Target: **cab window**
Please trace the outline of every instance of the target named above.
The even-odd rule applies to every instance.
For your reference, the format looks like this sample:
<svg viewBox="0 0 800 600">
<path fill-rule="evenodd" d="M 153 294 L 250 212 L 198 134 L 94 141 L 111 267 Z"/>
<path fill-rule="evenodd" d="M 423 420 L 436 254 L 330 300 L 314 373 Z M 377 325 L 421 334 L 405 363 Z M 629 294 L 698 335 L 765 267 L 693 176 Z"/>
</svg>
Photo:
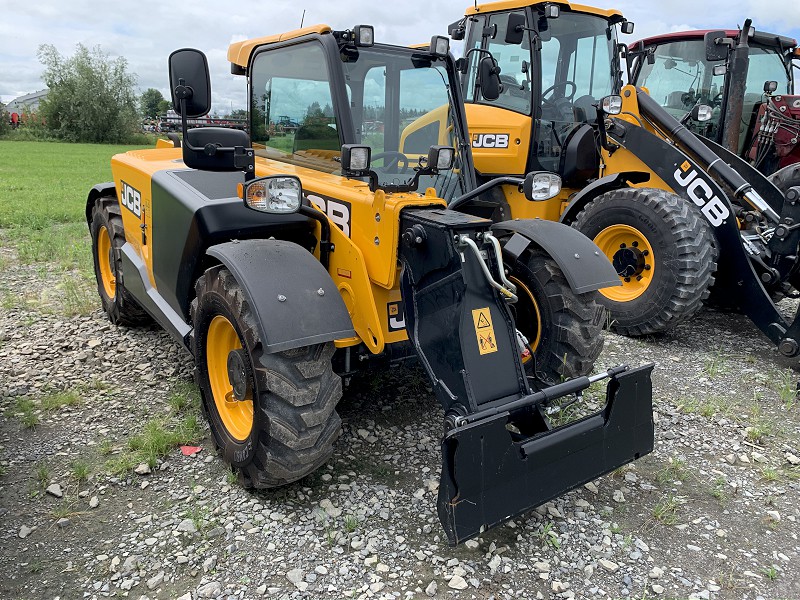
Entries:
<svg viewBox="0 0 800 600">
<path fill-rule="evenodd" d="M 253 60 L 250 103 L 252 142 L 257 156 L 330 173 L 339 170 L 339 164 L 335 159 L 339 157 L 342 143 L 335 113 L 327 65 L 322 47 L 316 42 L 259 53 Z"/>
</svg>

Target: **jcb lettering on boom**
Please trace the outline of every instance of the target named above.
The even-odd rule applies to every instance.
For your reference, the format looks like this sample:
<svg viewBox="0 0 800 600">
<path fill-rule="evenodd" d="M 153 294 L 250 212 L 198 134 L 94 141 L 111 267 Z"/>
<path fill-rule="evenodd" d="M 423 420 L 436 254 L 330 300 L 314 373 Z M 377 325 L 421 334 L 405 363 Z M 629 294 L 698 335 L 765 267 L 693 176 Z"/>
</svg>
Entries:
<svg viewBox="0 0 800 600">
<path fill-rule="evenodd" d="M 709 222 L 715 227 L 720 226 L 730 215 L 729 210 L 722 200 L 717 197 L 710 186 L 703 178 L 698 176 L 698 172 L 685 162 L 675 171 L 674 176 L 677 183 L 685 188 L 689 197 L 700 209 Z"/>
<path fill-rule="evenodd" d="M 351 207 L 350 203 L 346 201 L 323 197 L 316 195 L 308 194 L 307 198 L 322 209 L 332 222 L 342 230 L 346 237 L 350 238 Z"/>
<path fill-rule="evenodd" d="M 472 137 L 472 148 L 508 148 L 509 144 L 509 134 L 491 133 L 485 134 L 474 134 Z"/>
<path fill-rule="evenodd" d="M 122 205 L 129 209 L 136 217 L 141 217 L 141 193 L 130 185 L 122 181 L 122 194 L 121 201 Z"/>
</svg>

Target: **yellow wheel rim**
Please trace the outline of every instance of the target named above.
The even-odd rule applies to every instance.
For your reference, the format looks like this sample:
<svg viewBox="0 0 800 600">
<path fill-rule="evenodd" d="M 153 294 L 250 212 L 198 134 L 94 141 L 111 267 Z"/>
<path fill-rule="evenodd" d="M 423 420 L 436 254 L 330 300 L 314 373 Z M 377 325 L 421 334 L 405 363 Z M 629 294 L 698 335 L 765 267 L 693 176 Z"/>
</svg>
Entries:
<svg viewBox="0 0 800 600">
<path fill-rule="evenodd" d="M 629 302 L 641 296 L 649 287 L 652 282 L 656 267 L 653 249 L 647 238 L 637 229 L 628 225 L 618 224 L 607 227 L 599 232 L 594 239 L 595 243 L 612 263 L 622 282 L 622 287 L 612 287 L 601 289 L 600 293 L 610 300 L 618 302 Z"/>
<path fill-rule="evenodd" d="M 110 236 L 106 227 L 100 227 L 98 234 L 97 245 L 97 256 L 102 286 L 107 297 L 114 300 L 116 292 L 116 279 L 112 267 L 112 253 Z"/>
<path fill-rule="evenodd" d="M 229 353 L 233 350 L 242 348 L 241 342 L 235 329 L 229 320 L 221 315 L 216 315 L 212 320 L 208 329 L 206 343 L 206 363 L 210 386 L 216 408 L 223 425 L 231 436 L 238 441 L 243 441 L 247 439 L 253 427 L 253 399 L 236 400 L 233 395 L 233 387 L 229 379 L 227 366 Z"/>
<path fill-rule="evenodd" d="M 516 310 L 519 318 L 517 326 L 528 338 L 529 344 L 533 351 L 536 351 L 541 340 L 542 322 L 540 310 L 532 292 L 522 281 L 512 275 L 509 279 L 517 288 L 518 301 Z M 523 364 L 528 362 L 533 358 L 532 356 L 523 360 Z M 535 327 L 535 331 L 531 329 Z"/>
</svg>

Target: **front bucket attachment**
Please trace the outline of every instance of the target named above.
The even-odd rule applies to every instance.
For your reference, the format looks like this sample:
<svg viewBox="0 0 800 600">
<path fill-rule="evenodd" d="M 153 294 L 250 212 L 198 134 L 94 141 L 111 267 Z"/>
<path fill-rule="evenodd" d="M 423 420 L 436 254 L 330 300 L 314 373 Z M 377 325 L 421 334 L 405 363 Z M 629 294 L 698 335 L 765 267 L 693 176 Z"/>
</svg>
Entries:
<svg viewBox="0 0 800 600">
<path fill-rule="evenodd" d="M 506 427 L 516 423 L 515 417 L 506 411 L 449 431 L 442 441 L 443 462 L 438 502 L 438 515 L 452 545 L 458 544 L 490 528 L 546 502 L 644 455 L 653 451 L 654 434 L 650 364 L 618 374 L 608 382 L 606 407 L 599 412 L 561 427 L 550 429 L 539 406 L 531 407 L 536 413 L 541 432 L 524 436 L 525 427 Z"/>
</svg>

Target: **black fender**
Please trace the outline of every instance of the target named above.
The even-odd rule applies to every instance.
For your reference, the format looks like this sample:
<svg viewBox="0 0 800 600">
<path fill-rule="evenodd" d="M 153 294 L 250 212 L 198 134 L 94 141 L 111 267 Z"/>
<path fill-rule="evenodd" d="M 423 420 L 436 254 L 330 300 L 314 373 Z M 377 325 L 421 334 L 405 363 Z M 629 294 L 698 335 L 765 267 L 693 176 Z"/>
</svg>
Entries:
<svg viewBox="0 0 800 600">
<path fill-rule="evenodd" d="M 85 213 L 87 224 L 91 227 L 92 210 L 96 199 L 100 197 L 107 196 L 116 197 L 116 188 L 114 182 L 105 182 L 93 186 L 88 195 L 85 209 Z"/>
<path fill-rule="evenodd" d="M 650 178 L 650 174 L 646 172 L 634 171 L 626 171 L 603 177 L 596 180 L 575 194 L 572 198 L 560 217 L 559 221 L 568 224 L 574 221 L 580 211 L 592 200 L 598 196 L 607 192 L 625 187 L 629 187 L 629 183 L 635 184 L 647 182 Z"/>
<path fill-rule="evenodd" d="M 524 252 L 531 243 L 541 247 L 558 265 L 564 274 L 572 290 L 578 294 L 585 293 L 608 287 L 622 285 L 619 276 L 609 260 L 592 241 L 580 232 L 562 223 L 537 219 L 519 219 L 494 224 L 491 229 L 497 237 L 512 234 L 504 247 L 504 252 L 516 259 Z"/>
<path fill-rule="evenodd" d="M 210 247 L 206 253 L 228 268 L 242 288 L 246 299 L 253 311 L 265 353 L 272 353 L 357 335 L 344 302 L 328 272 L 312 254 L 297 244 L 281 240 L 247 240 L 227 242 Z"/>
</svg>

